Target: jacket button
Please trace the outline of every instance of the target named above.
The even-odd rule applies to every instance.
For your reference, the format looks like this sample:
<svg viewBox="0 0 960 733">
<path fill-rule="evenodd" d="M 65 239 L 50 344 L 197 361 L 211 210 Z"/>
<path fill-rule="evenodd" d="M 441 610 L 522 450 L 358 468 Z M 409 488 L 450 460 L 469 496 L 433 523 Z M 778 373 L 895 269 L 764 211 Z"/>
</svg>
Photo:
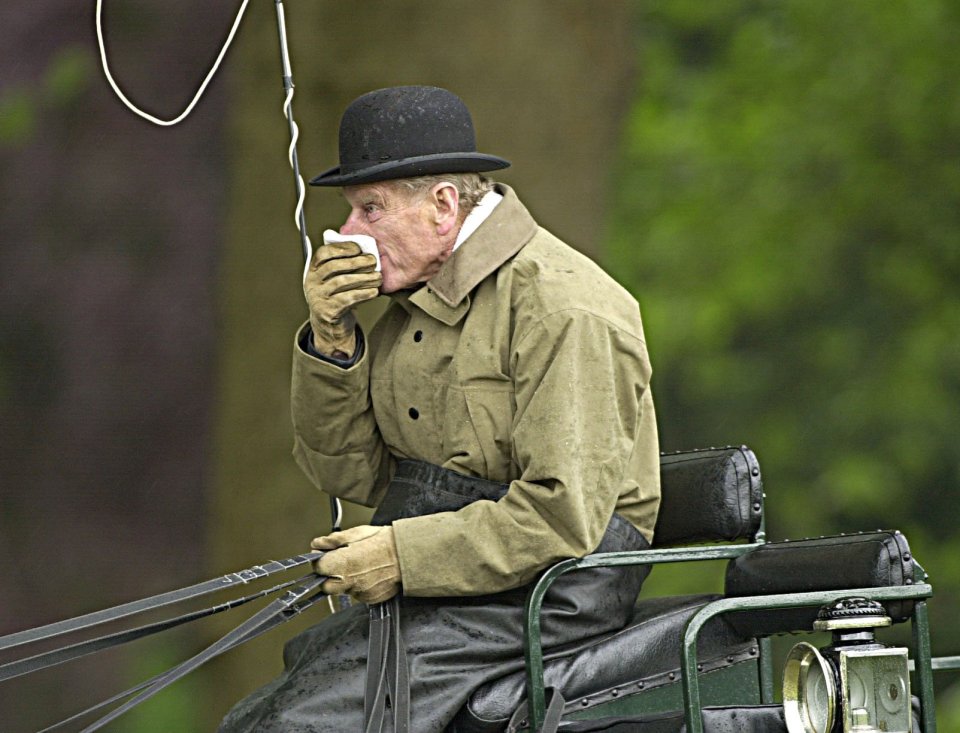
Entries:
<svg viewBox="0 0 960 733">
<path fill-rule="evenodd" d="M 419 417 L 419 412 L 416 408 L 412 407 L 411 407 L 408 412 L 409 416 L 416 421 Z"/>
<path fill-rule="evenodd" d="M 415 332 L 413 337 L 415 342 L 421 342 L 423 337 L 423 331 L 419 330 Z"/>
</svg>

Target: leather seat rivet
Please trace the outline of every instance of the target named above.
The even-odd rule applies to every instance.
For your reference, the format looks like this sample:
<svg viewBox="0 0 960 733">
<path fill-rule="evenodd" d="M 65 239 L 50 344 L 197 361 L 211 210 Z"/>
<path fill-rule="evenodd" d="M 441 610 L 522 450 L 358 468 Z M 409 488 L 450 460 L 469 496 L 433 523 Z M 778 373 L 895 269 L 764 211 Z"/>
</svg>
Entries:
<svg viewBox="0 0 960 733">
<path fill-rule="evenodd" d="M 589 705 L 589 700 L 590 699 L 586 698 L 582 700 L 581 701 L 581 706 L 585 707 Z"/>
<path fill-rule="evenodd" d="M 619 694 L 619 690 L 616 688 L 614 688 L 611 692 L 612 697 L 617 697 Z"/>
</svg>

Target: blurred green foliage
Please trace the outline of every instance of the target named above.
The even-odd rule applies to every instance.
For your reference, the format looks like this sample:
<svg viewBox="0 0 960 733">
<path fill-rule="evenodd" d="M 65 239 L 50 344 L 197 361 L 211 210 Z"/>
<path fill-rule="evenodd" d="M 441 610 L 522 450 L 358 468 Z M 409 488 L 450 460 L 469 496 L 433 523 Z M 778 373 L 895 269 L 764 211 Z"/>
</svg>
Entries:
<svg viewBox="0 0 960 733">
<path fill-rule="evenodd" d="M 5 90 L 0 98 L 0 147 L 11 148 L 24 144 L 29 141 L 33 133 L 35 125 L 35 110 L 31 95 L 23 88 L 17 87 Z"/>
<path fill-rule="evenodd" d="M 151 700 L 131 710 L 125 717 L 125 730 L 131 733 L 168 733 L 172 731 L 194 731 L 203 705 L 202 691 L 188 678 L 170 686 Z M 164 639 L 162 643 L 154 643 L 147 649 L 129 658 L 131 686 L 168 670 L 187 659 L 194 653 L 181 634 L 180 640 Z"/>
<path fill-rule="evenodd" d="M 90 87 L 96 72 L 92 53 L 89 48 L 77 46 L 67 46 L 59 51 L 52 59 L 44 78 L 44 91 L 47 102 L 56 107 L 66 107 L 76 100 Z"/>
<path fill-rule="evenodd" d="M 33 141 L 38 132 L 39 120 L 49 113 L 64 113 L 78 102 L 89 88 L 94 77 L 95 67 L 90 49 L 77 45 L 68 45 L 57 51 L 45 69 L 39 84 L 31 86 L 19 84 L 0 90 L 0 149 L 19 149 Z"/>
<path fill-rule="evenodd" d="M 769 3 L 746 0 L 684 1 L 640 5 L 640 86 L 630 114 L 606 264 L 640 299 L 654 366 L 654 387 L 664 450 L 743 441 L 759 454 L 768 493 L 768 528 L 773 539 L 887 527 L 903 529 L 938 591 L 932 609 L 935 654 L 960 651 L 960 631 L 951 619 L 960 589 L 960 538 L 956 512 L 960 470 L 960 98 L 954 73 L 960 64 L 960 6 L 946 0 L 876 3 L 869 0 Z M 685 573 L 660 571 L 670 590 L 683 589 Z"/>
</svg>

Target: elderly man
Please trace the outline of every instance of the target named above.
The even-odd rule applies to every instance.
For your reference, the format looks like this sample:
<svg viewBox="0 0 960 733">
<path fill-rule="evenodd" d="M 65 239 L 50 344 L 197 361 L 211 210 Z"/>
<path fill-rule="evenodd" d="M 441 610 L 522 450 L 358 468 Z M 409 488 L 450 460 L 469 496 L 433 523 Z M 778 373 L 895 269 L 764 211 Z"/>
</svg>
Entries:
<svg viewBox="0 0 960 733">
<path fill-rule="evenodd" d="M 350 211 L 337 242 L 318 247 L 303 287 L 311 316 L 295 337 L 292 395 L 296 461 L 320 489 L 353 502 L 378 507 L 371 523 L 315 539 L 312 548 L 327 551 L 316 565 L 329 593 L 347 593 L 362 604 L 336 614 L 287 643 L 284 675 L 238 704 L 223 723 L 223 731 L 378 731 L 388 709 L 396 726 L 419 732 L 456 730 L 455 715 L 474 687 L 522 667 L 522 611 L 527 585 L 556 560 L 599 552 L 647 548 L 659 505 L 658 445 L 648 359 L 637 302 L 590 261 L 538 226 L 512 190 L 480 175 L 510 165 L 501 158 L 477 152 L 471 116 L 458 96 L 435 87 L 398 87 L 366 93 L 347 108 L 340 125 L 340 165 L 311 180 L 313 185 L 342 187 Z M 544 604 L 543 642 L 554 646 L 623 626 L 647 569 L 607 568 L 566 575 L 553 586 Z M 393 302 L 368 335 L 357 325 L 352 309 L 382 293 Z M 374 238 L 380 259 L 361 248 L 358 234 Z"/>
</svg>

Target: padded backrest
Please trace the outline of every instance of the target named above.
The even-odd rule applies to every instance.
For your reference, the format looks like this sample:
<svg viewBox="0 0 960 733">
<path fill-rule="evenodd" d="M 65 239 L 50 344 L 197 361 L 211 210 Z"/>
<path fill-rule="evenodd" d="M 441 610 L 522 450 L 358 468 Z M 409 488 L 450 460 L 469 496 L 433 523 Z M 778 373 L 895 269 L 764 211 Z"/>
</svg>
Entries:
<svg viewBox="0 0 960 733">
<path fill-rule="evenodd" d="M 736 597 L 909 585 L 913 584 L 918 571 L 904 535 L 900 531 L 888 530 L 782 542 L 768 543 L 733 560 L 727 566 L 725 588 L 727 597 Z M 793 631 L 810 631 L 819 608 L 800 608 L 732 613 L 728 616 L 730 623 L 742 632 L 748 628 L 752 634 L 763 635 Z M 887 612 L 895 622 L 904 621 L 912 613 L 913 601 L 885 602 Z"/>
<path fill-rule="evenodd" d="M 727 542 L 753 538 L 760 529 L 763 510 L 763 490 L 759 465 L 753 452 L 745 446 L 686 451 L 661 455 L 661 504 L 654 532 L 654 547 L 708 542 Z"/>
</svg>

